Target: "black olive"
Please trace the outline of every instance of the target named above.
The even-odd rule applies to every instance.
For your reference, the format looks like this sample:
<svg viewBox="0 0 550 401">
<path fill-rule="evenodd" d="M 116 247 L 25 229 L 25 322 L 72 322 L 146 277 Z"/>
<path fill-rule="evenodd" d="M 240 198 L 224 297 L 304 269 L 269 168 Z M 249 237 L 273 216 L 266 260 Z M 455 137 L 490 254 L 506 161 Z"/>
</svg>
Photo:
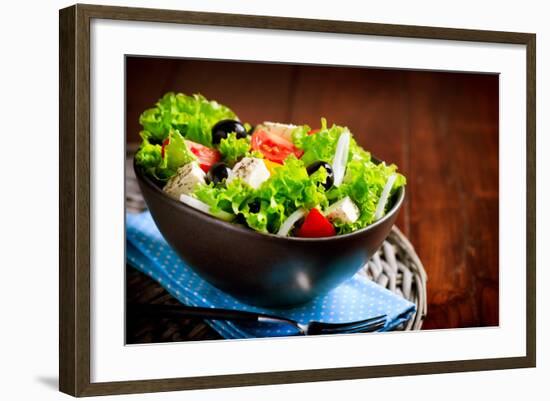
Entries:
<svg viewBox="0 0 550 401">
<path fill-rule="evenodd" d="M 222 162 L 218 162 L 211 167 L 206 175 L 206 179 L 208 183 L 212 182 L 215 184 L 219 183 L 228 178 L 230 170 L 226 164 Z"/>
<path fill-rule="evenodd" d="M 246 129 L 241 122 L 234 120 L 221 120 L 214 125 L 212 129 L 212 140 L 213 144 L 219 144 L 223 138 L 227 138 L 230 133 L 235 132 L 237 138 L 244 138 L 248 135 Z"/>
<path fill-rule="evenodd" d="M 312 163 L 307 167 L 308 176 L 309 175 L 311 175 L 317 171 L 320 167 L 324 167 L 327 173 L 327 177 L 325 183 L 322 184 L 325 188 L 327 190 L 332 187 L 332 186 L 334 182 L 334 175 L 332 167 L 329 163 L 322 161 L 317 161 Z"/>
<path fill-rule="evenodd" d="M 235 218 L 235 223 L 245 225 L 246 227 L 247 223 L 246 219 L 242 213 L 238 213 L 236 219 Z"/>
<path fill-rule="evenodd" d="M 258 200 L 254 200 L 248 204 L 249 210 L 252 213 L 257 213 L 260 211 L 260 207 L 261 207 L 260 203 Z"/>
</svg>

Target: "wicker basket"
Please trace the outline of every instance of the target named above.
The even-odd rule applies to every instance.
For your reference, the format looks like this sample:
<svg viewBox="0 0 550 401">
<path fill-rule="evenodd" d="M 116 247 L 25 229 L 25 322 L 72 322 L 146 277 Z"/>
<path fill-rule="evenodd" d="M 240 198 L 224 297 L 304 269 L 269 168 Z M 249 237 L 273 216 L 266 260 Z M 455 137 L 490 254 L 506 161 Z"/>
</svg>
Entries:
<svg viewBox="0 0 550 401">
<path fill-rule="evenodd" d="M 427 298 L 426 289 L 427 275 L 421 262 L 412 245 L 399 229 L 394 225 L 391 232 L 384 242 L 381 248 L 369 261 L 362 270 L 371 280 L 404 298 L 416 304 L 417 310 L 414 316 L 405 324 L 399 327 L 397 330 L 419 330 L 427 313 Z"/>
<path fill-rule="evenodd" d="M 399 229 L 395 225 L 379 251 L 369 261 L 360 272 L 380 285 L 416 304 L 417 310 L 415 314 L 407 323 L 400 326 L 396 330 L 419 330 L 427 313 L 426 286 L 427 276 L 422 264 L 412 245 Z M 144 210 L 146 206 L 140 192 L 133 170 L 132 159 L 135 149 L 128 149 L 128 154 L 126 162 L 126 206 L 129 211 L 136 212 Z"/>
</svg>

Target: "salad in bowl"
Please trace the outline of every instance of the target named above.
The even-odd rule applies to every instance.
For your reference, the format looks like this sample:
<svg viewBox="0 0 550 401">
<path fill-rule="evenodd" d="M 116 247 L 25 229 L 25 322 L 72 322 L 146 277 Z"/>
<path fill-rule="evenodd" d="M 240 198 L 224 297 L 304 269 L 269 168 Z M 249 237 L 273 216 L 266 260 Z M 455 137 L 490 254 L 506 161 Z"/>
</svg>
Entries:
<svg viewBox="0 0 550 401">
<path fill-rule="evenodd" d="M 358 231 L 380 220 L 391 209 L 393 195 L 407 183 L 405 177 L 397 171 L 397 166 L 377 161 L 357 143 L 347 127 L 334 124 L 330 125 L 322 118 L 319 127 L 272 122 L 263 122 L 253 126 L 240 120 L 230 108 L 197 94 L 191 95 L 167 93 L 152 108 L 145 111 L 140 117 L 142 143 L 135 157 L 135 164 L 170 197 L 221 220 L 241 225 L 258 232 L 285 237 L 318 238 L 338 236 Z"/>
</svg>

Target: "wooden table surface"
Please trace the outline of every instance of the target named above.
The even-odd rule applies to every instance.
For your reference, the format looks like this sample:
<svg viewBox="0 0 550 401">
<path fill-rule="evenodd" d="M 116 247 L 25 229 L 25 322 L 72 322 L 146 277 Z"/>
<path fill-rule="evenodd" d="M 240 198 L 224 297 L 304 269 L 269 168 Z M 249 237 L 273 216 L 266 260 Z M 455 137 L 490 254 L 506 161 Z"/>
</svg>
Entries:
<svg viewBox="0 0 550 401">
<path fill-rule="evenodd" d="M 469 327 L 498 325 L 499 268 L 498 243 L 499 190 L 498 181 L 498 76 L 494 75 L 291 65 L 164 59 L 150 59 L 130 57 L 127 62 L 127 142 L 138 142 L 138 115 L 167 91 L 202 94 L 229 106 L 244 120 L 254 124 L 265 120 L 319 126 L 320 117 L 348 127 L 361 144 L 380 159 L 397 164 L 408 180 L 407 197 L 397 223 L 413 244 L 428 273 L 428 314 L 422 329 Z"/>
</svg>

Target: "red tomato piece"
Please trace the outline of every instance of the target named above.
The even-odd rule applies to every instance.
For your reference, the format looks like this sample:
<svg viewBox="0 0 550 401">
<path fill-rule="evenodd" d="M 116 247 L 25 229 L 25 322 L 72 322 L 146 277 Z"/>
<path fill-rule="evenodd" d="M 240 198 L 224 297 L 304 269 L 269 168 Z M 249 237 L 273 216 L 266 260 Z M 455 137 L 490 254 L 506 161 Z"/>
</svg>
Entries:
<svg viewBox="0 0 550 401">
<path fill-rule="evenodd" d="M 334 227 L 326 217 L 317 209 L 313 207 L 309 212 L 304 221 L 301 227 L 298 229 L 297 236 L 302 237 L 310 238 L 327 237 L 336 235 L 336 231 Z"/>
<path fill-rule="evenodd" d="M 295 147 L 291 141 L 274 133 L 268 132 L 260 128 L 255 130 L 251 139 L 251 145 L 253 149 L 262 153 L 266 159 L 281 164 L 290 154 L 294 154 L 298 158 L 302 156 L 303 151 Z"/>
<path fill-rule="evenodd" d="M 161 157 L 164 158 L 165 154 L 165 148 L 169 143 L 169 138 L 167 138 L 162 142 L 161 153 Z"/>
<path fill-rule="evenodd" d="M 312 129 L 314 130 L 310 130 L 308 133 L 308 135 L 313 135 L 320 131 L 320 129 Z"/>
<path fill-rule="evenodd" d="M 208 172 L 212 165 L 220 161 L 221 159 L 221 153 L 217 150 L 189 140 L 184 140 L 189 150 L 197 157 L 200 168 L 205 172 Z"/>
</svg>

